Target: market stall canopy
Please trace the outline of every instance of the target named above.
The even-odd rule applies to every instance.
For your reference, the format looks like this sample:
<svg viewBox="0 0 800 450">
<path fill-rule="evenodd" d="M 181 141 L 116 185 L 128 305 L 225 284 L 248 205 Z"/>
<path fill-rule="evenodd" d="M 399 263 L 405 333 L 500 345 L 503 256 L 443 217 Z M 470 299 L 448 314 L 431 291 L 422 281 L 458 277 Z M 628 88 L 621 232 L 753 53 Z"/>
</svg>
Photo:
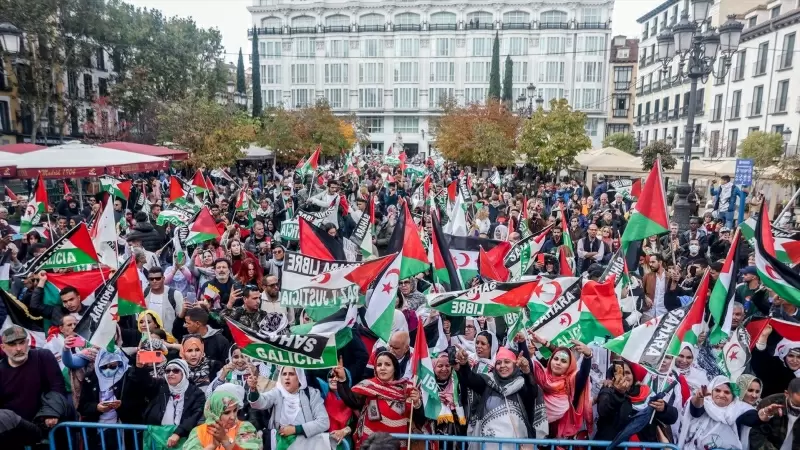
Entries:
<svg viewBox="0 0 800 450">
<path fill-rule="evenodd" d="M 117 141 L 100 144 L 101 147 L 131 152 L 144 155 L 159 157 L 180 161 L 188 159 L 189 154 L 184 151 L 165 147 Z"/>
<path fill-rule="evenodd" d="M 23 154 L 40 150 L 47 148 L 46 146 L 42 146 L 34 144 L 26 143 L 20 143 L 18 144 L 12 144 L 4 145 L 0 146 L 0 152 L 16 154 Z"/>
<path fill-rule="evenodd" d="M 258 160 L 271 159 L 274 157 L 274 153 L 272 150 L 252 144 L 247 148 L 243 150 L 245 157 L 239 159 L 250 160 Z"/>
<path fill-rule="evenodd" d="M 594 170 L 605 169 L 614 169 L 622 171 L 626 171 L 631 170 L 636 171 L 640 171 L 642 166 L 641 158 L 635 156 L 618 149 L 611 147 L 592 149 L 584 151 L 576 155 L 575 159 L 580 166 L 584 169 Z"/>
<path fill-rule="evenodd" d="M 169 160 L 159 157 L 143 155 L 131 152 L 78 143 L 70 143 L 51 147 L 24 154 L 14 155 L 7 159 L 17 167 L 17 178 L 35 178 L 41 174 L 44 178 L 67 178 L 99 176 L 106 174 L 111 175 L 128 174 L 169 168 Z M 4 155 L 0 154 L 0 162 Z"/>
<path fill-rule="evenodd" d="M 16 160 L 17 156 L 13 153 L 4 153 L 0 152 L 0 177 L 5 178 L 12 178 L 16 176 Z"/>
</svg>

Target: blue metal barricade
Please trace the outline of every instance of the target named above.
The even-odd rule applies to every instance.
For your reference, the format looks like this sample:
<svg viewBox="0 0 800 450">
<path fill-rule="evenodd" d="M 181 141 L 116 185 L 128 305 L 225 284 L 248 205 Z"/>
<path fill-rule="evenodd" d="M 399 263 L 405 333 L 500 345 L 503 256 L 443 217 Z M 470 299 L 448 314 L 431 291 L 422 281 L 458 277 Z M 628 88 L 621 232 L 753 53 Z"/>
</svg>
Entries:
<svg viewBox="0 0 800 450">
<path fill-rule="evenodd" d="M 56 425 L 49 433 L 49 450 L 109 450 L 114 449 L 137 450 L 153 450 L 143 448 L 143 442 L 144 432 L 149 428 L 144 425 L 106 424 L 82 422 L 64 422 Z M 99 447 L 95 445 L 89 447 L 89 442 L 100 443 Z"/>
<path fill-rule="evenodd" d="M 605 450 L 611 441 L 596 441 L 533 439 L 518 439 L 487 437 L 474 437 L 439 435 L 435 436 L 422 434 L 412 434 L 410 438 L 413 447 L 428 450 L 432 450 L 437 442 L 439 449 L 447 448 L 451 450 L 577 450 Z M 678 446 L 673 444 L 630 442 L 621 444 L 616 448 L 661 449 L 678 450 Z M 396 439 L 408 440 L 409 434 L 393 434 Z M 424 443 L 424 447 L 419 445 Z"/>
</svg>

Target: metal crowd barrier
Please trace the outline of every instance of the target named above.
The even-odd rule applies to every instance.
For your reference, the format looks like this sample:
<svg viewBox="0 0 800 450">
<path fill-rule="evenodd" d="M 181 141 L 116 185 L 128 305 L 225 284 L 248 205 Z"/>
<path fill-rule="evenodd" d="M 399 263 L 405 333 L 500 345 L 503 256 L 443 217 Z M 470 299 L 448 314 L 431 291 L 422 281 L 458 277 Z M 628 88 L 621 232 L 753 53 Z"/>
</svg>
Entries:
<svg viewBox="0 0 800 450">
<path fill-rule="evenodd" d="M 55 426 L 49 433 L 49 450 L 110 450 L 114 449 L 137 450 L 155 450 L 151 448 L 143 448 L 143 436 L 148 427 L 144 425 L 106 424 L 82 422 L 64 422 Z M 473 437 L 441 435 L 411 434 L 410 438 L 413 450 L 424 448 L 426 450 L 587 450 L 604 450 L 611 443 L 608 441 L 593 441 L 534 439 L 518 439 L 487 437 Z M 618 449 L 633 448 L 652 450 L 662 449 L 679 450 L 677 445 L 656 443 L 629 442 L 618 445 Z M 408 434 L 396 434 L 392 437 L 405 441 L 409 439 Z M 100 442 L 100 447 L 93 446 L 89 448 L 89 441 Z"/>
<path fill-rule="evenodd" d="M 609 441 L 533 439 L 520 439 L 485 437 L 473 437 L 441 435 L 411 434 L 411 450 L 423 449 L 428 450 L 438 449 L 457 450 L 605 450 L 611 442 Z M 673 444 L 633 442 L 621 443 L 617 448 L 624 449 L 628 448 L 649 449 L 664 449 L 679 450 L 678 446 Z M 408 440 L 409 434 L 392 434 L 396 438 L 402 440 Z"/>
</svg>

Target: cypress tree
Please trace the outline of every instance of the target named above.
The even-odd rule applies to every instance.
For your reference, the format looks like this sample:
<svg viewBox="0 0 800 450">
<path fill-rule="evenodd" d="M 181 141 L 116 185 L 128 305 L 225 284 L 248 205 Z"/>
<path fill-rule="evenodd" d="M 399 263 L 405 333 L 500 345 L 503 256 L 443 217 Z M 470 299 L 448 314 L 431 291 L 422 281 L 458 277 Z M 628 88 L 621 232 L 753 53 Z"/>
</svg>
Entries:
<svg viewBox="0 0 800 450">
<path fill-rule="evenodd" d="M 502 101 L 506 103 L 510 107 L 513 101 L 512 94 L 513 68 L 513 62 L 508 55 L 505 61 L 505 69 L 503 85 L 502 97 Z"/>
<path fill-rule="evenodd" d="M 252 50 L 252 73 L 253 95 L 253 108 L 252 113 L 253 117 L 260 117 L 263 109 L 261 93 L 260 72 L 260 59 L 258 49 L 258 37 L 256 27 L 253 27 Z"/>
<path fill-rule="evenodd" d="M 246 93 L 246 88 L 245 73 L 242 49 L 240 48 L 237 65 L 236 91 L 236 92 L 241 93 Z"/>
<path fill-rule="evenodd" d="M 500 44 L 498 31 L 494 38 L 492 55 L 488 97 L 491 99 L 498 100 L 501 98 L 500 63 L 499 60 Z"/>
</svg>

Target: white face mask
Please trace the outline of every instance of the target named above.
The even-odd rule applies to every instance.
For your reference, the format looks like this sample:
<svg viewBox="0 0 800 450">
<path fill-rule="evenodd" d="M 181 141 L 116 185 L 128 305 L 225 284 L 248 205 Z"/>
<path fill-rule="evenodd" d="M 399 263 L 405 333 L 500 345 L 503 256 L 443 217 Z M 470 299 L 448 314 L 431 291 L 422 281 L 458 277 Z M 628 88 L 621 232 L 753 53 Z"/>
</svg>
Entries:
<svg viewBox="0 0 800 450">
<path fill-rule="evenodd" d="M 690 245 L 689 248 L 690 253 L 693 254 L 697 254 L 699 251 L 699 246 L 697 245 Z"/>
</svg>

